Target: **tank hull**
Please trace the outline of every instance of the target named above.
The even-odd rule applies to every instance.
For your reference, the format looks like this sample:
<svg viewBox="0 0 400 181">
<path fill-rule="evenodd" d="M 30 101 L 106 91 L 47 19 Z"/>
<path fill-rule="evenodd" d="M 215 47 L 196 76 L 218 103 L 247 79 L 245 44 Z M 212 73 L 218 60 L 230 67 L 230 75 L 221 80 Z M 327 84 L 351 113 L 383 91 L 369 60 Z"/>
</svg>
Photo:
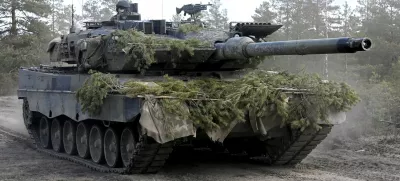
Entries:
<svg viewBox="0 0 400 181">
<path fill-rule="evenodd" d="M 181 125 L 179 134 L 174 138 L 167 140 L 157 122 L 146 118 L 146 103 L 144 98 L 130 98 L 122 95 L 114 94 L 109 95 L 105 100 L 100 114 L 93 116 L 82 112 L 81 107 L 76 98 L 75 93 L 89 76 L 84 74 L 57 72 L 50 72 L 40 68 L 20 69 L 18 98 L 24 100 L 23 110 L 25 125 L 39 151 L 59 158 L 72 161 L 102 172 L 129 173 L 154 173 L 161 169 L 175 148 L 179 148 L 183 144 L 189 143 L 193 147 L 208 147 L 215 148 L 216 142 L 223 142 L 222 148 L 227 150 L 231 153 L 246 152 L 250 158 L 276 165 L 296 164 L 306 157 L 327 135 L 333 125 L 343 122 L 345 118 L 344 114 L 332 114 L 330 124 L 321 123 L 322 129 L 318 131 L 312 130 L 302 132 L 286 127 L 280 127 L 280 120 L 272 120 L 268 118 L 258 121 L 252 120 L 250 115 L 246 122 L 233 125 L 231 129 L 219 132 L 209 133 L 203 132 L 194 128 L 191 122 L 186 122 Z M 113 161 L 109 155 L 115 152 L 106 151 L 113 146 L 107 140 L 115 138 L 119 148 L 115 157 L 119 161 Z M 137 77 L 137 75 L 121 75 L 119 79 L 123 81 Z M 101 149 L 96 152 L 95 139 L 102 140 Z M 123 152 L 130 144 L 135 145 L 135 151 Z M 130 142 L 126 134 L 130 130 L 133 136 Z M 78 152 L 79 148 L 87 148 L 85 152 Z M 66 145 L 73 144 L 74 152 Z M 67 129 L 68 125 L 72 125 L 72 129 Z M 146 81 L 152 81 L 149 76 Z M 127 157 L 128 153 L 132 155 Z"/>
</svg>

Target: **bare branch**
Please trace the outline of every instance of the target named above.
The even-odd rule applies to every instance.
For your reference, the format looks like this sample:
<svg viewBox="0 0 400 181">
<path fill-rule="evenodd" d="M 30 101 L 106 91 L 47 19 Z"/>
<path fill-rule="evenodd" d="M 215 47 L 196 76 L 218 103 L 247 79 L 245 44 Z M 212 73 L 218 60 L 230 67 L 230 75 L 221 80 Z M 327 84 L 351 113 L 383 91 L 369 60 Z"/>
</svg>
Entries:
<svg viewBox="0 0 400 181">
<path fill-rule="evenodd" d="M 4 35 L 3 34 L 10 31 L 10 29 L 5 29 L 7 30 L 0 31 L 0 35 Z"/>
<path fill-rule="evenodd" d="M 6 26 L 11 25 L 11 23 L 7 23 L 0 25 L 0 28 Z"/>
</svg>

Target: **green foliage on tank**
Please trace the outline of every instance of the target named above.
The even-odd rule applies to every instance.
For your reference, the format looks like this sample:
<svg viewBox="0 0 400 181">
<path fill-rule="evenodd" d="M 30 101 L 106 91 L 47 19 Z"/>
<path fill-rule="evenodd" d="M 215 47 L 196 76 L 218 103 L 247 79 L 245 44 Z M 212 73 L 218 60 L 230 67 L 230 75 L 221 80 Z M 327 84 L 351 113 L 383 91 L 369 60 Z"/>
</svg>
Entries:
<svg viewBox="0 0 400 181">
<path fill-rule="evenodd" d="M 138 31 L 134 29 L 130 29 L 125 31 L 121 30 L 116 31 L 109 35 L 110 37 L 115 36 L 119 36 L 115 43 L 117 44 L 116 51 L 121 50 L 129 57 L 127 61 L 136 62 L 134 67 L 137 67 L 139 71 L 143 69 L 147 69 L 150 65 L 156 62 L 156 56 L 155 58 L 156 49 L 165 49 L 171 52 L 177 59 L 180 58 L 183 52 L 187 52 L 190 56 L 194 56 L 194 49 L 204 47 L 211 47 L 211 45 L 196 39 L 184 39 L 186 40 L 168 38 L 159 36 L 151 35 L 147 35 L 142 32 Z M 172 62 L 175 60 L 171 60 Z"/>
<path fill-rule="evenodd" d="M 194 50 L 197 48 L 211 48 L 214 46 L 208 42 L 202 41 L 194 38 L 180 39 L 156 35 L 154 34 L 146 34 L 140 31 L 133 29 L 127 30 L 117 30 L 106 36 L 92 38 L 85 40 L 88 44 L 88 54 L 91 55 L 87 60 L 87 69 L 97 69 L 102 66 L 106 67 L 115 64 L 119 65 L 119 67 L 123 67 L 123 70 L 134 70 L 142 72 L 148 69 L 151 65 L 159 62 L 160 57 L 165 61 L 170 63 L 174 63 L 182 58 L 183 54 L 189 57 L 194 57 Z M 169 57 L 161 56 L 157 56 L 157 51 L 167 51 L 170 56 Z M 106 55 L 106 62 L 102 57 L 104 55 Z"/>
<path fill-rule="evenodd" d="M 324 83 L 317 75 L 293 75 L 285 73 L 272 74 L 261 70 L 257 70 L 247 74 L 245 77 L 232 81 L 226 81 L 212 78 L 198 79 L 187 81 L 180 80 L 166 76 L 163 81 L 149 83 L 130 81 L 120 84 L 112 74 L 105 74 L 98 72 L 93 73 L 78 92 L 77 97 L 83 108 L 92 114 L 97 114 L 94 110 L 98 110 L 101 105 L 101 100 L 106 97 L 106 92 L 115 91 L 121 94 L 131 97 L 145 96 L 154 98 L 161 103 L 163 109 L 166 113 L 176 115 L 184 120 L 191 120 L 196 127 L 207 130 L 220 129 L 229 125 L 234 121 L 245 121 L 245 115 L 247 111 L 253 111 L 258 119 L 266 116 L 273 117 L 279 117 L 282 121 L 282 125 L 289 125 L 294 128 L 304 129 L 311 126 L 319 130 L 318 121 L 327 121 L 327 116 L 330 111 L 340 112 L 349 110 L 355 104 L 359 101 L 358 95 L 347 84 L 343 83 L 330 82 Z M 290 94 L 282 90 L 288 87 L 306 91 L 296 95 L 288 101 Z M 183 110 L 187 107 L 189 108 L 189 112 Z"/>
<path fill-rule="evenodd" d="M 192 32 L 197 33 L 204 28 L 202 28 L 202 27 L 195 24 L 183 24 L 179 26 L 179 31 L 185 34 Z"/>
</svg>

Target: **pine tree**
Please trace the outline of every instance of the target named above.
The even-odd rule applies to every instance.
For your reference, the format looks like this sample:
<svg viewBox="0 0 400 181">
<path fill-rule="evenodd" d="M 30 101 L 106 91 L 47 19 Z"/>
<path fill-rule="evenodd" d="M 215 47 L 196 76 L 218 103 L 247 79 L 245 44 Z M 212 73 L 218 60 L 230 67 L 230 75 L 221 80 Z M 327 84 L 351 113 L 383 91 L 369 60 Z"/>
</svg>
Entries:
<svg viewBox="0 0 400 181">
<path fill-rule="evenodd" d="M 227 29 L 229 25 L 228 23 L 227 10 L 228 9 L 221 9 L 221 7 L 222 5 L 220 0 L 212 0 L 211 4 L 212 4 L 207 13 L 206 11 L 204 14 L 204 18 L 207 22 L 211 28 L 223 29 Z"/>
<path fill-rule="evenodd" d="M 0 35 L 7 35 L 15 36 L 19 34 L 26 33 L 32 33 L 38 36 L 42 36 L 46 34 L 48 28 L 44 21 L 39 18 L 46 18 L 51 12 L 51 8 L 49 4 L 46 0 L 0 0 Z"/>
<path fill-rule="evenodd" d="M 352 37 L 357 35 L 358 30 L 361 25 L 359 22 L 360 22 L 359 17 L 357 17 L 355 13 L 355 9 L 351 8 L 347 2 L 347 0 L 341 7 L 339 15 L 339 24 L 337 28 L 336 26 L 336 32 L 335 36 L 348 37 Z M 344 66 L 343 72 L 344 70 L 344 77 L 342 77 L 342 80 L 348 80 L 349 61 L 350 62 L 354 62 L 355 56 L 346 54 L 344 55 L 339 55 L 343 60 L 344 63 L 343 68 Z"/>
<path fill-rule="evenodd" d="M 87 1 L 86 1 L 83 7 L 83 11 L 84 13 L 83 17 L 92 21 L 104 21 L 108 20 L 114 15 L 116 10 L 115 8 L 118 1 L 119 0 L 99 0 L 101 1 L 95 0 L 89 0 Z"/>
<path fill-rule="evenodd" d="M 51 32 L 49 27 L 46 23 L 46 19 L 50 15 L 51 9 L 49 3 L 44 0 L 0 0 L 0 82 L 0 94 L 11 92 L 16 85 L 16 81 L 18 69 L 22 66 L 29 66 L 36 65 L 40 62 L 43 62 L 43 55 L 45 55 L 45 47 L 50 39 Z"/>
<path fill-rule="evenodd" d="M 400 16 L 400 2 L 393 0 L 382 1 L 370 0 L 359 0 L 358 2 L 360 3 L 357 9 L 360 15 L 360 19 L 362 23 L 361 29 L 359 29 L 360 35 L 368 37 L 374 40 L 374 47 L 379 47 L 372 50 L 373 51 L 366 52 L 362 54 L 358 54 L 357 57 L 360 64 L 382 65 L 384 67 L 381 71 L 382 75 L 386 74 L 392 65 L 392 64 L 397 62 L 399 55 L 398 51 L 400 48 L 400 36 L 399 32 L 400 26 L 400 21 L 398 17 Z"/>
<path fill-rule="evenodd" d="M 55 13 L 55 34 L 68 34 L 69 32 L 69 30 L 72 25 L 72 5 L 63 5 L 65 6 L 60 6 L 60 7 Z M 75 25 L 74 25 L 75 27 L 77 23 L 83 19 L 82 16 L 74 12 L 74 21 Z"/>
<path fill-rule="evenodd" d="M 261 22 L 266 23 L 264 22 L 272 23 L 276 23 L 278 14 L 275 12 L 276 6 L 275 8 L 273 3 L 272 5 L 273 1 L 272 3 L 268 1 L 264 1 L 260 6 L 256 8 L 255 13 L 252 17 L 255 23 L 256 22 Z"/>
</svg>

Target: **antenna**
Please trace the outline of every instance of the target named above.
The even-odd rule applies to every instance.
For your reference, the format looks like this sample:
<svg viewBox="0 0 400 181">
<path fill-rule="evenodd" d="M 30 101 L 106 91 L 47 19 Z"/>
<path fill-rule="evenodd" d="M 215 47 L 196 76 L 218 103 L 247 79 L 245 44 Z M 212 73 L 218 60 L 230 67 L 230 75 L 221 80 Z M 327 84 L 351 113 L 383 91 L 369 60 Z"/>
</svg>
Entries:
<svg viewBox="0 0 400 181">
<path fill-rule="evenodd" d="M 70 33 L 75 33 L 74 20 L 74 7 L 72 3 L 72 21 L 71 19 L 72 24 L 70 29 Z"/>
</svg>

